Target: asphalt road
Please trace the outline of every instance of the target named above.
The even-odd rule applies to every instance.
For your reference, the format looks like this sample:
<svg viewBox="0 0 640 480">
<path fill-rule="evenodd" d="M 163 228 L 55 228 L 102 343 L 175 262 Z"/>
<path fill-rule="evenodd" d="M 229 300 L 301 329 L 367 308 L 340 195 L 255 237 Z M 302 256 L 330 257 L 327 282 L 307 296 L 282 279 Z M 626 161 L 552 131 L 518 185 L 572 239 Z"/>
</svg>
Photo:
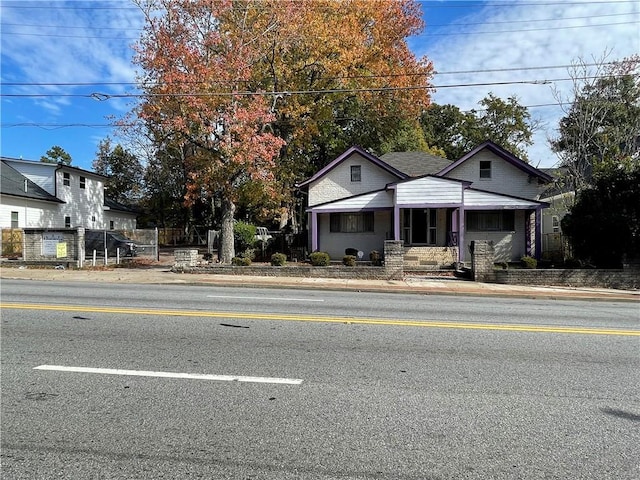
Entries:
<svg viewBox="0 0 640 480">
<path fill-rule="evenodd" d="M 351 479 L 546 478 L 640 479 L 640 356 L 638 304 L 454 297 L 209 287 L 70 284 L 2 280 L 2 479 L 97 478 Z M 92 371 L 65 371 L 62 367 Z"/>
</svg>

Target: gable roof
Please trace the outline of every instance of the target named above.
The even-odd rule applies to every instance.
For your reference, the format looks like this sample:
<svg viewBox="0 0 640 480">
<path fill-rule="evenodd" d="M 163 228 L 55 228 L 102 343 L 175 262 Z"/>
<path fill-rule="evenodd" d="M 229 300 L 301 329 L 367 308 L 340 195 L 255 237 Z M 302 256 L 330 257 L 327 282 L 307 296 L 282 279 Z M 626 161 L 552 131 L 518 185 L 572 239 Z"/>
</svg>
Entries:
<svg viewBox="0 0 640 480">
<path fill-rule="evenodd" d="M 0 193 L 11 196 L 58 203 L 65 203 L 23 175 L 15 169 L 2 158 L 0 173 Z"/>
<path fill-rule="evenodd" d="M 456 161 L 452 163 L 437 173 L 439 176 L 445 175 L 466 161 L 474 156 L 483 149 L 487 149 L 517 168 L 530 175 L 538 178 L 546 183 L 550 182 L 554 179 L 544 172 L 530 165 L 512 154 L 498 145 L 490 141 L 486 141 L 475 148 Z"/>
<path fill-rule="evenodd" d="M 357 153 L 372 163 L 392 174 L 400 179 L 406 179 L 407 175 L 375 156 L 367 152 L 360 147 L 354 146 L 345 151 L 345 152 L 314 174 L 313 176 L 297 185 L 299 187 L 305 186 L 322 177 L 334 168 L 352 155 Z"/>
<path fill-rule="evenodd" d="M 437 173 L 451 164 L 451 161 L 445 158 L 422 151 L 411 151 L 409 152 L 390 152 L 381 156 L 380 159 L 410 177 L 417 177 Z"/>
<path fill-rule="evenodd" d="M 20 159 L 2 156 L 0 158 L 3 163 L 8 163 L 14 165 L 37 165 L 44 168 L 48 167 L 52 170 L 66 170 L 76 172 L 85 176 L 92 176 L 101 179 L 106 179 L 110 177 L 98 173 L 70 165 L 59 163 L 53 163 L 30 160 Z M 15 169 L 19 171 L 18 168 Z"/>
</svg>

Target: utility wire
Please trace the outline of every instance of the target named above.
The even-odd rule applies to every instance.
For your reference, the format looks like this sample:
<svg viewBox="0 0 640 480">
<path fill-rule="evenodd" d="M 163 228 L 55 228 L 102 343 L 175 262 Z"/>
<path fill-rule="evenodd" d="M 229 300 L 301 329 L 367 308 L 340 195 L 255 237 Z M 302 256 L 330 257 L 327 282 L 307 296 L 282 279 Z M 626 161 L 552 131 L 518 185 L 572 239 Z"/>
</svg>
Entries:
<svg viewBox="0 0 640 480">
<path fill-rule="evenodd" d="M 71 86 L 80 87 L 93 86 L 139 86 L 138 82 L 70 82 L 48 83 L 38 82 L 0 82 L 0 86 L 11 86 L 28 87 L 43 86 L 52 87 Z M 573 64 L 565 64 L 563 65 L 555 65 L 524 67 L 516 67 L 493 69 L 446 71 L 442 72 L 438 71 L 431 72 L 435 76 L 442 75 L 465 74 L 492 73 L 534 70 L 542 70 L 565 69 L 577 66 Z M 409 73 L 389 74 L 363 75 L 352 75 L 333 77 L 328 77 L 322 80 L 359 79 L 372 79 L 402 77 L 424 77 L 432 74 L 415 73 L 407 72 Z M 580 64 L 580 67 L 585 67 L 613 65 L 617 62 L 605 62 L 603 63 L 596 63 Z M 203 81 L 191 81 L 187 82 L 175 82 L 170 85 L 197 85 L 207 83 Z M 156 83 L 148 83 L 147 87 L 159 86 L 162 84 Z M 234 80 L 228 83 L 237 83 L 241 80 Z M 442 88 L 433 86 L 433 88 Z"/>
<path fill-rule="evenodd" d="M 424 85 L 400 87 L 362 88 L 342 88 L 318 90 L 246 91 L 214 92 L 156 93 L 125 93 L 109 94 L 100 92 L 67 94 L 61 93 L 37 93 L 29 94 L 25 93 L 13 94 L 0 93 L 0 97 L 15 98 L 38 98 L 55 97 L 68 98 L 72 97 L 81 98 L 92 98 L 99 101 L 104 101 L 116 98 L 146 98 L 211 97 L 258 96 L 279 96 L 333 94 L 346 93 L 390 93 L 400 91 L 425 90 L 435 90 L 439 89 L 520 84 L 537 85 L 546 85 L 556 82 L 564 81 L 585 80 L 604 78 L 604 76 L 584 76 L 574 78 L 570 77 L 539 80 L 508 81 L 494 82 L 464 83 L 444 85 Z M 609 76 L 625 76 L 621 75 L 605 75 Z"/>
<path fill-rule="evenodd" d="M 552 22 L 572 20 L 578 20 L 599 18 L 634 15 L 637 15 L 637 12 L 627 12 L 623 13 L 614 13 L 586 16 L 570 17 L 517 20 L 494 21 L 480 22 L 458 22 L 446 24 L 439 24 L 433 23 L 426 21 L 427 28 L 438 27 L 453 27 L 478 26 L 521 23 L 548 22 Z M 59 28 L 64 30 L 77 29 L 131 31 L 142 32 L 143 28 L 129 28 L 95 26 L 91 25 L 79 26 L 49 25 L 35 24 L 3 23 L 2 26 L 19 27 L 45 28 Z"/>
<path fill-rule="evenodd" d="M 640 20 L 597 24 L 554 27 L 524 29 L 471 32 L 467 32 L 461 31 L 445 33 L 427 33 L 414 35 L 411 37 L 428 37 L 451 36 L 478 35 L 492 35 L 508 33 L 516 33 L 542 31 L 548 31 L 603 27 L 625 25 L 635 24 L 640 23 Z M 140 39 L 137 37 L 114 37 L 96 36 L 74 35 L 55 34 L 33 33 L 7 32 L 3 32 L 3 35 L 26 36 L 60 38 L 81 39 L 123 40 L 130 41 L 135 41 Z"/>
</svg>

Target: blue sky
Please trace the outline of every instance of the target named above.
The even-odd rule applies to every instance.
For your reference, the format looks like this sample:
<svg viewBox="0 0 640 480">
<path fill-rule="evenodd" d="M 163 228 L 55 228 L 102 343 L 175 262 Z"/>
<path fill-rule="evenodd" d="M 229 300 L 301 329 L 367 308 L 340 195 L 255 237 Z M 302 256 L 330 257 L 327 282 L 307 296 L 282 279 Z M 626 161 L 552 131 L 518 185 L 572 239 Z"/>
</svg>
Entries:
<svg viewBox="0 0 640 480">
<path fill-rule="evenodd" d="M 558 160 L 548 147 L 548 138 L 553 136 L 563 112 L 557 99 L 573 98 L 567 67 L 580 58 L 587 63 L 618 59 L 640 52 L 640 0 L 569 1 L 555 0 L 494 0 L 490 1 L 425 1 L 421 3 L 427 26 L 423 34 L 409 39 L 409 45 L 417 57 L 426 56 L 433 61 L 438 73 L 433 80 L 436 90 L 432 100 L 440 104 L 453 104 L 464 110 L 478 108 L 478 102 L 490 92 L 502 98 L 515 95 L 541 126 L 528 153 L 533 166 L 553 167 Z M 110 136 L 116 140 L 109 118 L 120 118 L 131 108 L 130 99 L 116 98 L 98 101 L 99 94 L 115 95 L 133 91 L 136 73 L 131 63 L 132 51 L 130 47 L 140 32 L 142 17 L 136 6 L 128 0 L 58 1 L 0 0 L 1 32 L 1 138 L 0 151 L 3 156 L 37 160 L 56 144 L 71 154 L 74 166 L 90 170 L 100 140 Z"/>
</svg>

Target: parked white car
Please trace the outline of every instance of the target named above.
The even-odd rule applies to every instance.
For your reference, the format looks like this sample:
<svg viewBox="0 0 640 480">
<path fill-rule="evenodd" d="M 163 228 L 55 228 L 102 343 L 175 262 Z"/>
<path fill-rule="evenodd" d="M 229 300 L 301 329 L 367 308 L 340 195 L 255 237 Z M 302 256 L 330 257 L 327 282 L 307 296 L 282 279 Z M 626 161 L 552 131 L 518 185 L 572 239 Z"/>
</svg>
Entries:
<svg viewBox="0 0 640 480">
<path fill-rule="evenodd" d="M 267 228 L 265 227 L 256 227 L 256 230 L 255 241 L 259 241 L 265 244 L 267 243 L 274 238 L 270 235 Z"/>
</svg>

